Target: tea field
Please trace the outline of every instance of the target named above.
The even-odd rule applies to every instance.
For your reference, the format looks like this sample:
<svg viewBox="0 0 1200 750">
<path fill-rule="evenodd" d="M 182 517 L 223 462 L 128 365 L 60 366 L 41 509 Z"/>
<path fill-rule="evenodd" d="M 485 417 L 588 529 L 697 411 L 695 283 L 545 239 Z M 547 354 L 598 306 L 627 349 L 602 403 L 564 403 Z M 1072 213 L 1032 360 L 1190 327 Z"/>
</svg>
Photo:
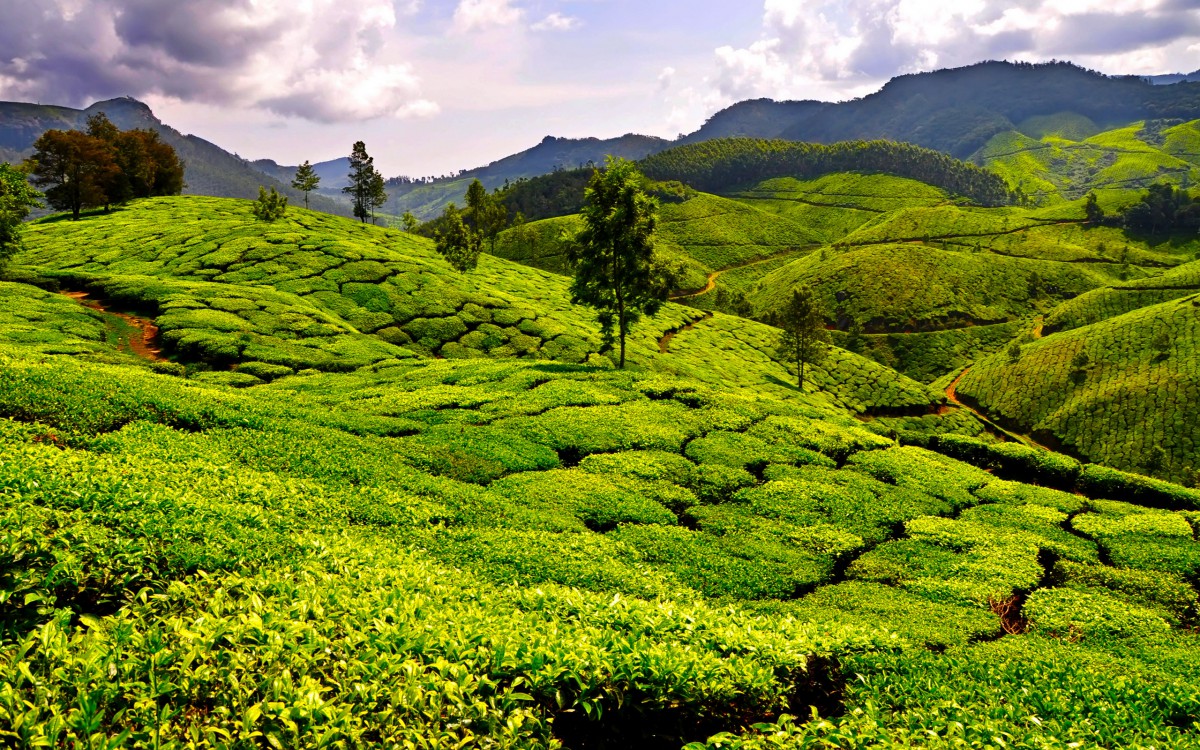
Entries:
<svg viewBox="0 0 1200 750">
<path fill-rule="evenodd" d="M 839 347 L 814 369 L 803 393 L 773 353 L 775 329 L 751 320 L 671 304 L 634 330 L 630 369 L 614 370 L 586 310 L 570 306 L 564 276 L 486 255 L 471 273 L 456 273 L 420 238 L 295 209 L 273 226 L 252 221 L 242 201 L 181 198 L 147 200 L 108 215 L 34 225 L 0 293 L 0 744 L 16 747 L 780 748 L 785 747 L 1200 747 L 1200 491 L 996 440 L 941 391 Z M 1042 369 L 1077 332 L 1110 325 L 1111 357 L 1161 319 L 1183 331 L 1197 308 L 1184 298 L 1027 343 L 1017 364 L 983 358 L 957 387 L 999 414 L 981 383 L 1024 377 L 1023 362 Z M 110 307 L 155 320 L 168 361 L 149 361 L 124 348 L 108 316 L 53 290 L 88 290 Z M 1165 360 L 1146 364 L 1146 383 L 1175 383 L 1176 408 L 1187 398 L 1183 335 Z M 988 326 L 995 345 L 1028 329 L 1016 300 L 969 301 L 1015 321 Z M 953 332 L 928 332 L 948 339 L 912 362 L 974 354 Z M 844 251 L 948 256 L 977 257 L 919 246 L 891 245 Z M 1106 382 L 1107 354 L 1098 346 L 1084 389 Z M 1000 259 L 988 273 L 1020 273 L 1028 259 Z"/>
</svg>

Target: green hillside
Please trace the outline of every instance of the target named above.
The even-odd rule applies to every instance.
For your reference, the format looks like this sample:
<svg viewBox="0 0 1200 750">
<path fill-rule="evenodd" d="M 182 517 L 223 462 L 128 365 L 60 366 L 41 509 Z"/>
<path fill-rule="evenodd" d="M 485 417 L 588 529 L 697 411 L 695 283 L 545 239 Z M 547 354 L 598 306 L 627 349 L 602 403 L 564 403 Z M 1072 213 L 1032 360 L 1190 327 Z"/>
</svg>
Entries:
<svg viewBox="0 0 1200 750">
<path fill-rule="evenodd" d="M 1200 300 L 1193 290 L 1189 296 L 1140 309 L 1056 334 L 1023 346 L 1018 360 L 1001 353 L 975 363 L 958 382 L 958 395 L 971 400 L 990 416 L 1093 461 L 1179 480 L 1195 481 L 1200 428 L 1194 413 L 1200 381 L 1195 327 L 1200 319 Z M 1086 362 L 1075 359 L 1086 352 Z"/>
<path fill-rule="evenodd" d="M 11 746 L 205 747 L 270 746 L 550 747 L 905 747 L 917 744 L 1042 746 L 1187 746 L 1200 696 L 1196 585 L 1200 580 L 1200 492 L 1087 467 L 1080 495 L 1008 480 L 1041 478 L 1020 461 L 1057 467 L 1062 461 L 959 439 L 934 448 L 979 454 L 986 470 L 876 434 L 822 394 L 799 395 L 764 353 L 767 327 L 672 306 L 652 324 L 681 326 L 665 341 L 642 333 L 633 370 L 566 362 L 586 353 L 583 314 L 564 303 L 562 278 L 493 258 L 463 277 L 442 264 L 424 240 L 296 210 L 273 227 L 248 221 L 246 203 L 183 198 L 143 202 L 109 216 L 35 225 L 15 276 L 100 289 L 173 330 L 231 334 L 268 384 L 242 380 L 234 390 L 204 375 L 226 371 L 208 347 L 169 351 L 192 369 L 144 361 L 109 341 L 104 314 L 20 282 L 0 285 L 0 597 L 0 737 Z M 523 360 L 499 346 L 472 360 L 449 359 L 450 341 L 412 335 L 480 312 L 497 326 L 536 322 L 545 339 Z M 857 368 L 836 393 L 893 391 L 872 399 L 901 403 L 904 380 L 854 355 L 836 353 L 829 371 Z M 335 359 L 298 372 L 269 371 L 257 348 L 287 345 L 319 352 L 350 345 L 363 362 Z M 547 346 L 567 334 L 585 343 L 556 362 Z M 384 341 L 389 326 L 410 340 Z"/>
<path fill-rule="evenodd" d="M 1200 263 L 1188 263 L 1158 275 L 1138 279 L 1093 290 L 1055 308 L 1045 319 L 1046 330 L 1050 332 L 1078 328 L 1145 307 L 1191 295 L 1200 290 Z"/>
<path fill-rule="evenodd" d="M 1101 132 L 1089 132 L 1077 122 L 1068 126 L 1045 123 L 1022 131 L 1007 131 L 992 137 L 976 156 L 981 163 L 1004 177 L 1008 183 L 1041 204 L 1076 199 L 1093 190 L 1105 201 L 1118 201 L 1128 194 L 1120 192 L 1144 188 L 1155 182 L 1169 181 L 1175 184 L 1194 184 L 1200 177 L 1200 149 L 1195 147 L 1200 135 L 1200 120 L 1181 124 L 1159 121 L 1146 121 Z"/>
</svg>

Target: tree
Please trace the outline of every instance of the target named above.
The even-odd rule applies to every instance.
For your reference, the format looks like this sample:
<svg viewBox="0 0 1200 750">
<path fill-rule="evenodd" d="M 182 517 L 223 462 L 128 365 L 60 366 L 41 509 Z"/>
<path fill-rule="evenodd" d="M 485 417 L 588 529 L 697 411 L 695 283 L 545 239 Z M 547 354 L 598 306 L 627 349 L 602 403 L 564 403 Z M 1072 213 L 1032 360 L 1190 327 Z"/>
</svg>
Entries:
<svg viewBox="0 0 1200 750">
<path fill-rule="evenodd" d="M 283 217 L 286 213 L 288 198 L 278 193 L 276 189 L 272 187 L 269 194 L 264 187 L 260 186 L 258 198 L 253 202 L 251 210 L 254 216 L 261 221 L 272 222 Z"/>
<path fill-rule="evenodd" d="M 305 202 L 305 208 L 309 209 L 309 193 L 318 188 L 321 179 L 307 159 L 298 169 L 291 183 L 291 187 L 303 193 Z"/>
<path fill-rule="evenodd" d="M 632 162 L 610 156 L 603 170 L 594 170 L 584 194 L 584 205 L 581 211 L 583 227 L 567 245 L 567 254 L 575 272 L 571 287 L 572 302 L 595 308 L 605 345 L 611 347 L 618 337 L 620 346 L 619 366 L 624 368 L 626 357 L 626 334 L 643 314 L 654 315 L 666 300 L 674 280 L 654 259 L 654 234 L 657 223 L 657 203 L 642 187 L 644 179 Z"/>
<path fill-rule="evenodd" d="M 1016 363 L 1021 359 L 1022 353 L 1022 349 L 1019 343 L 1014 342 L 1009 345 L 1007 352 L 1010 363 Z"/>
<path fill-rule="evenodd" d="M 349 175 L 350 185 L 343 188 L 343 193 L 351 196 L 354 216 L 364 223 L 369 219 L 373 222 L 375 210 L 385 204 L 387 199 L 384 178 L 373 166 L 373 157 L 369 156 L 362 141 L 358 141 L 353 146 L 350 158 L 351 171 Z"/>
<path fill-rule="evenodd" d="M 410 211 L 406 211 L 401 217 L 401 222 L 405 231 L 411 233 L 415 232 L 420 223 L 419 219 Z"/>
<path fill-rule="evenodd" d="M 29 184 L 25 172 L 7 163 L 0 163 L 0 265 L 12 257 L 21 247 L 21 237 L 22 223 L 32 209 L 42 207 L 40 200 L 42 195 Z"/>
<path fill-rule="evenodd" d="M 782 329 L 777 344 L 778 357 L 796 365 L 798 377 L 798 388 L 803 391 L 806 365 L 817 364 L 825 357 L 829 334 L 825 327 L 824 313 L 819 302 L 808 288 L 802 287 L 793 291 L 792 296 L 783 308 L 776 313 L 773 323 Z"/>
<path fill-rule="evenodd" d="M 463 221 L 462 214 L 452 202 L 445 209 L 439 223 L 439 228 L 435 235 L 436 248 L 457 271 L 464 272 L 475 268 L 482 249 L 482 236 Z"/>
<path fill-rule="evenodd" d="M 494 255 L 496 238 L 507 225 L 507 209 L 500 201 L 497 196 L 488 194 L 485 186 L 476 178 L 469 187 L 466 196 L 468 211 L 468 220 L 473 229 L 489 241 L 490 250 Z"/>
<path fill-rule="evenodd" d="M 1087 224 L 1098 225 L 1103 223 L 1105 215 L 1103 210 L 1098 204 L 1097 197 L 1094 192 L 1089 192 L 1086 199 L 1085 206 L 1085 213 Z"/>
<path fill-rule="evenodd" d="M 147 129 L 119 130 L 102 112 L 88 117 L 87 134 L 110 146 L 118 169 L 109 175 L 103 187 L 107 205 L 123 203 L 131 199 L 165 195 L 179 195 L 184 187 L 185 166 L 172 146 L 163 141 L 157 132 Z"/>
<path fill-rule="evenodd" d="M 111 202 L 105 190 L 114 181 L 114 173 L 119 171 L 112 146 L 99 139 L 77 131 L 48 130 L 40 136 L 34 144 L 34 153 L 26 163 L 35 185 L 45 189 L 46 198 L 53 208 L 71 211 L 73 219 L 77 220 L 83 208 L 102 206 Z"/>
</svg>

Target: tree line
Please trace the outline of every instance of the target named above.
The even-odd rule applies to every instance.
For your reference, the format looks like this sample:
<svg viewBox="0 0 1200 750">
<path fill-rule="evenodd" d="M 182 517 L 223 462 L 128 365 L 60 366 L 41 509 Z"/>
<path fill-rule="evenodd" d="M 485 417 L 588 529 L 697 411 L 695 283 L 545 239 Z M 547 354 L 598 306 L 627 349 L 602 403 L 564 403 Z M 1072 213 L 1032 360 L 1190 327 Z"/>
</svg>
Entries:
<svg viewBox="0 0 1200 750">
<path fill-rule="evenodd" d="M 1085 215 L 1088 224 L 1119 226 L 1135 231 L 1155 235 L 1179 233 L 1194 233 L 1200 230 L 1200 198 L 1193 198 L 1186 189 L 1177 188 L 1169 183 L 1155 183 L 1150 186 L 1138 202 L 1125 207 L 1116 214 L 1107 215 L 1099 204 L 1095 193 L 1089 193 L 1085 200 Z"/>
</svg>

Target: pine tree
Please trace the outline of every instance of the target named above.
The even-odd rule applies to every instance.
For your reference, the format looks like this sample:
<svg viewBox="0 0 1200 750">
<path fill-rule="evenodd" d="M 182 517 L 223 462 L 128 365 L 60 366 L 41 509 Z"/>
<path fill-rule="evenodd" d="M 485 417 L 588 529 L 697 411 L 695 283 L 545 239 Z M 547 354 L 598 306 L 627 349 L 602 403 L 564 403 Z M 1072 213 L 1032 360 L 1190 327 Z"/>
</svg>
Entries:
<svg viewBox="0 0 1200 750">
<path fill-rule="evenodd" d="M 343 192 L 351 197 L 353 206 L 353 215 L 364 223 L 369 219 L 374 222 L 375 210 L 383 205 L 387 199 L 384 180 L 381 174 L 374 168 L 373 157 L 369 156 L 362 141 L 358 141 L 353 146 L 350 158 L 351 171 L 349 175 L 350 185 L 343 188 Z"/>
<path fill-rule="evenodd" d="M 799 389 L 803 391 L 806 365 L 817 364 L 825 357 L 829 334 L 825 327 L 824 314 L 819 302 L 808 288 L 802 287 L 793 291 L 793 295 L 783 308 L 775 314 L 773 322 L 782 329 L 777 344 L 777 353 L 780 358 L 796 366 Z"/>
<path fill-rule="evenodd" d="M 604 170 L 595 170 L 585 191 L 585 204 L 581 212 L 584 225 L 568 245 L 568 257 L 576 270 L 571 288 L 573 302 L 595 308 L 605 344 L 611 347 L 617 338 L 620 345 L 619 367 L 624 367 L 626 356 L 626 336 L 630 328 L 644 314 L 654 315 L 666 300 L 674 281 L 653 259 L 654 235 L 657 224 L 657 202 L 642 189 L 643 178 L 633 163 L 623 159 L 609 157 Z"/>
<path fill-rule="evenodd" d="M 320 177 L 307 159 L 298 169 L 291 183 L 291 187 L 303 193 L 305 202 L 305 208 L 309 209 L 309 193 L 319 187 Z"/>
<path fill-rule="evenodd" d="M 488 193 L 483 184 L 476 178 L 469 187 L 466 195 L 468 220 L 473 229 L 489 241 L 490 250 L 494 255 L 497 235 L 507 226 L 507 208 L 500 202 L 496 196 Z"/>
</svg>

